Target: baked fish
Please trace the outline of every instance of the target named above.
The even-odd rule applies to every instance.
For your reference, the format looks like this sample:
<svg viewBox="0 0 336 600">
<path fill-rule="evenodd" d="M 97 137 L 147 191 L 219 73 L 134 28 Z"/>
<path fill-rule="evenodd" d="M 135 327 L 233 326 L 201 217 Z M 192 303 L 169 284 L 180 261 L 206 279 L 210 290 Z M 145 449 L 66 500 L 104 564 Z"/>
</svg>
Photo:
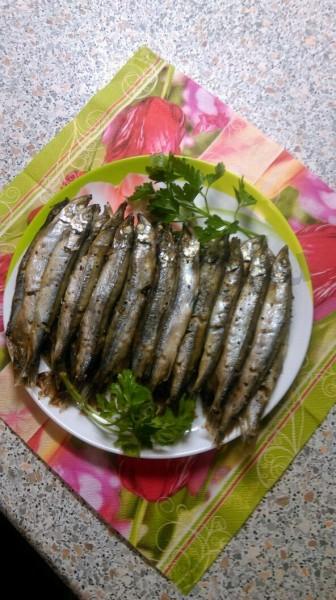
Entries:
<svg viewBox="0 0 336 600">
<path fill-rule="evenodd" d="M 168 380 L 176 358 L 179 346 L 187 329 L 192 313 L 194 303 L 198 293 L 199 285 L 199 253 L 200 245 L 197 239 L 189 230 L 185 228 L 182 233 L 179 243 L 178 254 L 178 268 L 176 292 L 163 322 L 155 353 L 155 357 L 150 379 L 150 386 L 154 388 L 161 383 Z"/>
</svg>

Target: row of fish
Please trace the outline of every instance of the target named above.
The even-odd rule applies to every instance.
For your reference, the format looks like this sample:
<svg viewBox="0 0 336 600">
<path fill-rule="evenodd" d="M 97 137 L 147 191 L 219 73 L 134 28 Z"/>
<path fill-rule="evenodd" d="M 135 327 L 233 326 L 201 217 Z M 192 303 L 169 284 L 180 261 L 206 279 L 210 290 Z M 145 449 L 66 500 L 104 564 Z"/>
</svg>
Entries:
<svg viewBox="0 0 336 600">
<path fill-rule="evenodd" d="M 71 202 L 64 201 L 52 209 L 47 220 L 29 247 L 21 262 L 17 277 L 11 315 L 6 334 L 17 380 L 30 383 L 36 382 L 40 355 L 46 356 L 54 372 L 65 369 L 74 383 L 86 395 L 103 388 L 124 368 L 131 368 L 138 379 L 150 387 L 158 401 L 174 404 L 185 391 L 201 393 L 206 409 L 208 428 L 219 445 L 230 427 L 239 420 L 244 437 L 249 438 L 255 434 L 261 416 L 281 371 L 291 311 L 291 269 L 286 246 L 274 257 L 263 236 L 241 243 L 238 238 L 213 240 L 201 247 L 190 228 L 174 231 L 167 226 L 152 224 L 142 215 L 124 217 L 126 204 L 122 204 L 113 216 L 107 207 L 103 211 L 87 196 Z"/>
</svg>

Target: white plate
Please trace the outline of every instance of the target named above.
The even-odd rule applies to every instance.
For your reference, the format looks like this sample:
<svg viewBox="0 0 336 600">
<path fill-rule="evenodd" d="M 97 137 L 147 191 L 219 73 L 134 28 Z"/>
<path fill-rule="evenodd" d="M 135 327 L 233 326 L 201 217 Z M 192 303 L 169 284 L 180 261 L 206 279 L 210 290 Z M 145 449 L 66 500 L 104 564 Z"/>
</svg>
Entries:
<svg viewBox="0 0 336 600">
<path fill-rule="evenodd" d="M 264 417 L 278 404 L 291 385 L 300 368 L 306 354 L 311 334 L 313 319 L 313 305 L 309 286 L 294 255 L 290 251 L 290 258 L 293 275 L 293 306 L 288 345 L 288 349 L 281 374 L 264 413 Z M 94 424 L 74 406 L 63 409 L 49 403 L 48 397 L 42 397 L 38 387 L 26 388 L 42 411 L 61 427 L 76 437 L 87 443 L 104 450 L 121 454 L 123 452 L 115 446 L 113 436 L 107 433 Z M 180 442 L 172 446 L 143 450 L 140 456 L 146 458 L 176 458 L 196 454 L 212 449 L 213 443 L 204 426 L 205 421 L 200 402 L 197 408 L 197 417 L 194 422 L 191 432 L 184 437 Z M 263 233 L 267 235 L 269 247 L 276 254 L 285 242 L 263 222 L 250 212 L 246 212 L 249 216 L 248 226 L 253 228 L 256 233 Z M 4 296 L 4 321 L 6 327 L 9 319 L 18 266 L 17 264 L 6 285 Z M 234 206 L 232 198 L 225 193 L 212 189 L 209 193 L 209 204 L 215 210 L 222 206 L 226 206 L 229 212 Z M 224 438 L 224 444 L 240 436 L 240 429 L 237 427 Z M 46 370 L 46 366 L 41 360 L 40 371 Z M 94 187 L 94 182 L 90 187 Z"/>
</svg>

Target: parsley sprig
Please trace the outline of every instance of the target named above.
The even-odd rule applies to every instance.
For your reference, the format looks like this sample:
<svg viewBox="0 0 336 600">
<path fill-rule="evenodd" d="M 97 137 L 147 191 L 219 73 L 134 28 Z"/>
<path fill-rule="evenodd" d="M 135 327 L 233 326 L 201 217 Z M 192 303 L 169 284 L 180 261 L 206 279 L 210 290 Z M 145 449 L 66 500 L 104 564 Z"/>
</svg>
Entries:
<svg viewBox="0 0 336 600">
<path fill-rule="evenodd" d="M 132 371 L 124 369 L 117 377 L 116 382 L 112 383 L 103 394 L 97 394 L 95 408 L 87 401 L 70 381 L 65 371 L 59 374 L 70 396 L 80 409 L 93 421 L 101 427 L 115 435 L 116 439 L 116 445 L 122 449 L 127 455 L 138 456 L 142 448 L 152 448 L 154 444 L 163 445 L 170 445 L 175 443 L 190 429 L 195 416 L 195 397 L 185 395 L 181 397 L 177 413 L 168 408 L 161 414 L 158 409 L 158 405 L 154 402 L 151 391 L 145 386 L 138 383 Z"/>
<path fill-rule="evenodd" d="M 184 159 L 173 155 L 158 154 L 151 157 L 150 165 L 146 169 L 150 180 L 137 187 L 134 192 L 127 200 L 131 202 L 146 201 L 150 212 L 155 219 L 161 222 L 168 223 L 176 222 L 192 224 L 196 235 L 201 243 L 240 231 L 249 237 L 255 236 L 255 233 L 240 225 L 238 215 L 241 208 L 255 204 L 257 200 L 246 190 L 244 178 L 240 178 L 238 188 L 234 188 L 237 205 L 232 221 L 226 220 L 216 214 L 211 214 L 207 197 L 210 186 L 223 176 L 225 172 L 224 163 L 217 163 L 212 173 L 204 174 Z M 200 197 L 204 199 L 204 206 L 200 207 L 195 201 Z M 202 219 L 202 226 L 196 224 L 198 219 Z M 176 182 L 181 179 L 185 182 L 180 185 Z"/>
</svg>

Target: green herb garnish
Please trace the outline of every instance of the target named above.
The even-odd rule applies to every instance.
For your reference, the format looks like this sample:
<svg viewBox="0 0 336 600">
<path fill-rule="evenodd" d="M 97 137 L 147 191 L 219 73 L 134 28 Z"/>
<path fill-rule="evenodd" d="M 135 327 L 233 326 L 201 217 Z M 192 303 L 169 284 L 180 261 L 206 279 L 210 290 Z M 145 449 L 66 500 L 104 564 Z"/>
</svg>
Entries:
<svg viewBox="0 0 336 600">
<path fill-rule="evenodd" d="M 59 374 L 71 398 L 84 413 L 97 424 L 115 435 L 116 439 L 116 445 L 129 455 L 138 456 L 142 448 L 152 448 L 154 444 L 165 445 L 171 445 L 178 441 L 190 428 L 195 416 L 195 397 L 183 395 L 180 400 L 177 413 L 168 408 L 161 414 L 156 403 L 154 402 L 151 391 L 145 386 L 137 382 L 132 371 L 124 370 L 117 376 L 117 381 L 109 386 L 104 394 L 97 394 L 95 407 L 88 403 L 70 381 L 64 372 Z"/>
<path fill-rule="evenodd" d="M 151 157 L 151 164 L 146 168 L 150 181 L 136 187 L 134 193 L 127 199 L 131 202 L 146 201 L 150 212 L 156 220 L 166 223 L 179 222 L 193 225 L 195 233 L 201 243 L 240 231 L 249 237 L 255 236 L 255 233 L 241 226 L 238 219 L 238 213 L 241 208 L 255 204 L 256 200 L 246 191 L 244 177 L 240 178 L 238 188 L 234 188 L 237 205 L 234 215 L 233 221 L 228 221 L 217 215 L 210 212 L 207 198 L 209 187 L 225 174 L 225 168 L 223 163 L 218 163 L 214 168 L 214 173 L 204 174 L 185 160 L 172 154 L 167 155 L 159 154 Z M 197 197 L 202 197 L 204 201 L 203 208 L 194 203 Z M 202 226 L 195 225 L 196 219 L 202 219 Z M 182 178 L 184 182 L 181 186 L 176 182 Z M 164 183 L 164 187 L 159 185 Z"/>
</svg>

